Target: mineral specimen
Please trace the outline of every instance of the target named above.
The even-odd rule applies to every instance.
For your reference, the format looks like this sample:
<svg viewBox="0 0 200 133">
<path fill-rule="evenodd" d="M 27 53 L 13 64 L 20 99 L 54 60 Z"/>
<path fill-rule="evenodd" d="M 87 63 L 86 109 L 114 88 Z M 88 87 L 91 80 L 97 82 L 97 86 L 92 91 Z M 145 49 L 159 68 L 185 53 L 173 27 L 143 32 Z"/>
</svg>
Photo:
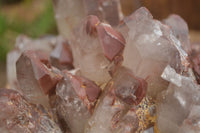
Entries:
<svg viewBox="0 0 200 133">
<path fill-rule="evenodd" d="M 57 96 L 55 106 L 57 111 L 58 117 L 64 119 L 68 126 L 70 131 L 73 133 L 83 133 L 85 125 L 88 119 L 89 119 L 93 112 L 95 105 L 100 94 L 101 90 L 95 83 L 83 77 L 78 76 L 70 74 L 69 72 L 64 72 L 64 79 L 59 82 L 57 86 L 56 91 Z"/>
<path fill-rule="evenodd" d="M 52 114 L 46 110 L 40 105 L 31 104 L 26 101 L 26 99 L 17 92 L 13 90 L 7 89 L 0 89 L 0 112 L 1 110 L 0 117 L 0 131 L 3 133 L 53 133 L 61 133 L 61 131 L 57 124 L 54 122 L 54 118 L 50 115 Z"/>
<path fill-rule="evenodd" d="M 122 17 L 121 13 L 119 0 L 53 0 L 57 23 L 61 37 L 46 37 L 38 39 L 31 39 L 25 36 L 21 36 L 17 38 L 15 49 L 8 54 L 7 59 L 7 64 L 8 82 L 11 88 L 17 90 L 5 89 L 0 89 L 0 131 L 7 133 L 23 132 L 44 133 L 135 133 L 200 133 L 200 86 L 196 83 L 200 83 L 200 45 L 197 43 L 190 46 L 190 42 L 188 34 L 188 27 L 185 21 L 180 17 L 176 15 L 171 15 L 166 19 L 161 22 L 154 19 L 152 15 L 146 8 L 142 7 L 126 18 L 118 25 Z"/>
<path fill-rule="evenodd" d="M 72 0 L 74 1 L 68 0 L 53 0 L 54 8 L 56 16 L 55 14 L 55 16 L 60 34 L 64 37 L 67 38 L 72 36 L 72 34 L 71 34 L 80 22 L 83 19 L 88 15 L 95 15 L 101 19 L 101 21 L 105 21 L 112 25 L 112 26 L 116 26 L 119 22 L 121 17 L 123 16 L 121 12 L 120 1 L 118 0 Z"/>
<path fill-rule="evenodd" d="M 102 24 L 96 16 L 88 16 L 84 22 L 82 24 L 79 29 L 75 34 L 71 42 L 72 42 L 71 46 L 73 54 L 75 68 L 79 68 L 81 73 L 81 75 L 90 79 L 100 84 L 106 83 L 109 79 L 111 79 L 110 73 L 114 73 L 113 72 L 120 62 L 121 62 L 122 58 L 121 54 L 125 46 L 125 41 L 122 35 L 118 32 L 113 29 L 110 25 L 103 23 Z"/>
</svg>

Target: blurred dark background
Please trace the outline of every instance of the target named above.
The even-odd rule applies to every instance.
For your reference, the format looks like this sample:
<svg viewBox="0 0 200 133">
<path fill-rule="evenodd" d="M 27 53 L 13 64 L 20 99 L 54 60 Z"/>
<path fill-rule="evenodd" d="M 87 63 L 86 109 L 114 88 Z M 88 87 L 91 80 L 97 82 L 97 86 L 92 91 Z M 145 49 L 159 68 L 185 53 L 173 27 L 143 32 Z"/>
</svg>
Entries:
<svg viewBox="0 0 200 133">
<path fill-rule="evenodd" d="M 54 18 L 53 9 L 52 5 L 51 0 L 0 0 L 0 87 L 5 86 L 6 82 L 6 69 L 5 65 L 7 52 L 14 48 L 15 41 L 16 37 L 20 34 L 25 34 L 31 37 L 36 38 L 48 34 L 57 34 L 56 25 Z M 190 30 L 191 41 L 194 42 L 200 41 L 200 36 L 199 32 L 200 28 L 200 0 L 121 0 L 122 6 L 122 10 L 125 15 L 128 15 L 138 8 L 144 6 L 148 8 L 156 19 L 161 19 L 165 18 L 170 14 L 174 13 L 178 14 L 185 19 L 189 26 Z"/>
<path fill-rule="evenodd" d="M 121 0 L 123 7 L 128 7 L 126 8 L 122 8 L 125 14 L 129 14 L 141 6 L 143 6 L 147 7 L 156 19 L 163 19 L 167 17 L 170 14 L 174 13 L 179 15 L 183 18 L 185 19 L 185 20 L 188 24 L 190 29 L 200 30 L 200 0 Z"/>
</svg>

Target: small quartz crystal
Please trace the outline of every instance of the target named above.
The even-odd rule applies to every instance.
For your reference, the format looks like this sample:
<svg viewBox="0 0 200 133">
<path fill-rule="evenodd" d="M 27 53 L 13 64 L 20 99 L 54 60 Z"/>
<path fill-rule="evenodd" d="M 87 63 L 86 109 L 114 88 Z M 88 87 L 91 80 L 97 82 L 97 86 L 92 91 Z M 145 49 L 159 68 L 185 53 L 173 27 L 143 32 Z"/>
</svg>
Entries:
<svg viewBox="0 0 200 133">
<path fill-rule="evenodd" d="M 56 93 L 57 97 L 56 100 L 56 104 L 55 106 L 57 111 L 58 117 L 64 119 L 64 120 L 68 126 L 70 131 L 73 133 L 82 133 L 84 130 L 85 125 L 87 120 L 89 119 L 93 112 L 95 105 L 100 94 L 101 90 L 95 83 L 83 77 L 78 76 L 70 74 L 69 72 L 64 72 L 64 79 L 59 82 L 56 89 Z"/>
<path fill-rule="evenodd" d="M 18 89 L 19 87 L 18 82 L 17 84 L 16 67 L 16 63 L 20 56 L 21 56 L 22 52 L 29 50 L 33 50 L 40 51 L 47 55 L 48 56 L 55 46 L 57 41 L 57 37 L 53 36 L 47 36 L 42 38 L 36 39 L 32 39 L 26 36 L 22 35 L 18 36 L 20 37 L 17 37 L 15 45 L 15 49 L 8 53 L 7 56 L 7 77 L 9 85 L 11 89 Z"/>
<path fill-rule="evenodd" d="M 65 69 L 72 69 L 73 67 L 73 59 L 71 50 L 67 41 L 62 40 L 64 39 L 59 39 L 56 46 L 52 52 L 51 51 L 50 57 L 50 61 L 52 65 L 62 70 Z"/>
<path fill-rule="evenodd" d="M 39 103 L 45 106 L 48 106 L 48 94 L 52 93 L 54 90 L 57 83 L 62 77 L 60 74 L 55 71 L 54 72 L 54 68 L 49 68 L 44 64 L 42 62 L 41 58 L 42 56 L 33 51 L 27 51 L 23 53 L 22 54 L 16 64 L 17 79 L 19 83 L 20 89 L 31 102 L 35 103 Z"/>
</svg>

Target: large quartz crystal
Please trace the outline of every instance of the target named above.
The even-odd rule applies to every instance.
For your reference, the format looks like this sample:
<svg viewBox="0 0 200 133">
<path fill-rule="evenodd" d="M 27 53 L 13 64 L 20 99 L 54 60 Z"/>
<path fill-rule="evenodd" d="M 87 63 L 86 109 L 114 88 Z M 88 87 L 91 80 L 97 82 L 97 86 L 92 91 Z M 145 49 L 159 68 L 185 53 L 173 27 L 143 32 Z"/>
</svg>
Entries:
<svg viewBox="0 0 200 133">
<path fill-rule="evenodd" d="M 81 75 L 82 75 L 100 84 L 106 83 L 110 78 L 111 80 L 111 75 L 116 68 L 120 63 L 122 59 L 122 58 L 121 54 L 125 46 L 125 41 L 122 35 L 118 32 L 113 29 L 110 25 L 103 23 L 102 24 L 96 16 L 88 16 L 84 22 L 81 25 L 74 35 L 72 41 L 71 46 L 73 54 L 74 61 L 74 65 L 75 67 L 80 69 Z"/>
<path fill-rule="evenodd" d="M 53 0 L 54 8 L 56 16 L 55 14 L 55 16 L 60 34 L 64 37 L 67 38 L 71 36 L 72 36 L 72 32 L 80 22 L 83 19 L 88 15 L 95 15 L 99 17 L 102 21 L 105 21 L 114 26 L 117 26 L 115 25 L 119 24 L 120 18 L 123 16 L 121 12 L 120 1 L 118 0 Z"/>
<path fill-rule="evenodd" d="M 61 131 L 57 124 L 55 122 L 50 112 L 49 112 L 44 108 L 40 105 L 31 104 L 22 96 L 17 92 L 13 90 L 7 89 L 0 89 L 0 112 L 1 110 L 0 117 L 0 131 L 3 133 L 54 133 L 61 133 Z"/>
<path fill-rule="evenodd" d="M 167 64 L 171 65 L 178 72 L 182 73 L 186 68 L 188 64 L 187 59 L 187 54 L 182 48 L 181 42 L 173 35 L 171 29 L 167 25 L 163 25 L 162 23 L 158 21 L 153 19 L 152 15 L 150 13 L 147 9 L 142 7 L 135 12 L 130 16 L 124 20 L 124 26 L 129 28 L 120 28 L 123 30 L 125 29 L 126 32 L 128 32 L 128 36 L 126 39 L 127 44 L 124 50 L 124 60 L 123 65 L 131 69 L 134 73 L 136 75 L 143 78 L 146 78 L 148 83 L 148 94 L 154 97 L 163 90 L 167 88 L 167 84 L 160 76 Z M 124 31 L 121 32 L 124 33 Z"/>
</svg>

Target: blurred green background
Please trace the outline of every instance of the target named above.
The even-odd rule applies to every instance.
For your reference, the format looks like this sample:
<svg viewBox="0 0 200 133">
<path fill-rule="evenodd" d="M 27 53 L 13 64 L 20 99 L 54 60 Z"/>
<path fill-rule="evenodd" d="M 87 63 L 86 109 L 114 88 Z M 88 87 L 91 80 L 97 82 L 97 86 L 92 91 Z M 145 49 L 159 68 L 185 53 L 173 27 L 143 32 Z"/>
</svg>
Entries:
<svg viewBox="0 0 200 133">
<path fill-rule="evenodd" d="M 39 37 L 46 34 L 55 34 L 57 33 L 56 28 L 56 24 L 54 18 L 52 5 L 51 0 L 0 0 L 0 61 L 5 63 L 6 59 L 6 53 L 11 49 L 14 47 L 16 37 L 20 34 L 25 34 L 29 36 L 34 38 Z"/>
<path fill-rule="evenodd" d="M 57 34 L 56 25 L 54 17 L 53 8 L 51 0 L 0 0 L 0 87 L 1 87 L 5 86 L 6 82 L 6 56 L 7 52 L 13 49 L 15 44 L 16 37 L 21 34 L 25 34 L 31 37 L 35 38 L 48 34 Z"/>
</svg>

